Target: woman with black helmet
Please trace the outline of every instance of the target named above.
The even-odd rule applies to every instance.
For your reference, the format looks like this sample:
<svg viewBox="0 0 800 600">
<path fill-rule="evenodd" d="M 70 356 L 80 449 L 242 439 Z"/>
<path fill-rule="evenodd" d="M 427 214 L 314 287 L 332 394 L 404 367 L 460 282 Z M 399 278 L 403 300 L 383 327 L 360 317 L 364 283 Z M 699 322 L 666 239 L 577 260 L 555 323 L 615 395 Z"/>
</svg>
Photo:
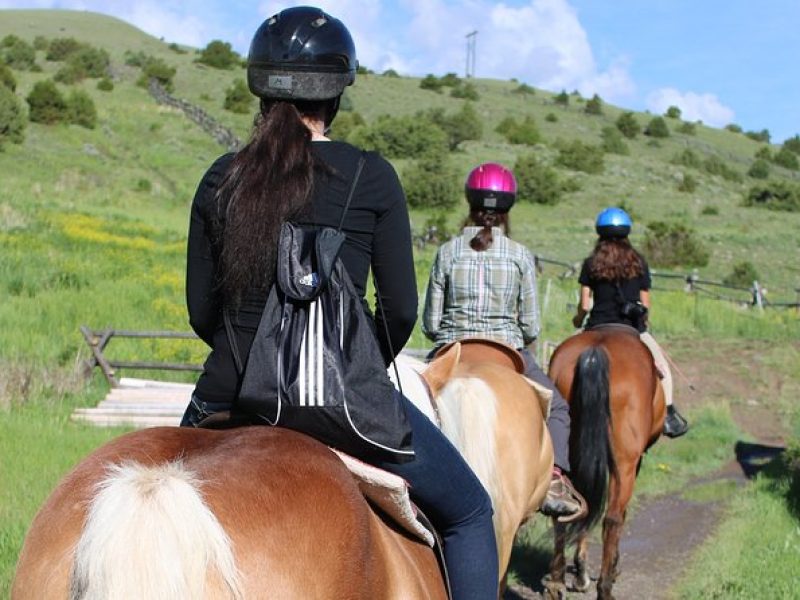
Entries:
<svg viewBox="0 0 800 600">
<path fill-rule="evenodd" d="M 583 263 L 579 279 L 581 286 L 580 302 L 573 320 L 574 327 L 581 327 L 588 313 L 587 329 L 601 324 L 618 323 L 628 325 L 638 330 L 642 341 L 650 350 L 662 380 L 667 407 L 667 414 L 664 424 L 664 434 L 670 437 L 678 437 L 688 432 L 688 423 L 673 404 L 673 390 L 671 372 L 665 356 L 659 345 L 647 329 L 650 304 L 651 279 L 648 264 L 642 255 L 633 247 L 628 238 L 632 225 L 631 217 L 622 208 L 612 207 L 599 212 L 594 226 L 599 237 L 593 252 Z"/>
<path fill-rule="evenodd" d="M 568 405 L 551 381 L 538 365 L 527 346 L 537 339 L 540 329 L 534 259 L 527 247 L 510 239 L 509 211 L 514 203 L 516 195 L 516 180 L 510 170 L 497 163 L 484 163 L 473 169 L 467 177 L 465 191 L 470 210 L 461 235 L 440 246 L 430 274 L 423 316 L 422 332 L 435 343 L 432 355 L 443 345 L 467 337 L 481 337 L 503 342 L 520 350 L 525 362 L 525 375 L 553 392 L 550 415 L 547 421 L 554 447 L 555 463 L 552 480 L 541 509 L 543 513 L 559 517 L 561 521 L 572 521 L 582 516 L 585 504 L 568 479 L 570 418 Z"/>
<path fill-rule="evenodd" d="M 235 345 L 247 357 L 275 273 L 278 235 L 283 222 L 291 220 L 336 228 L 361 156 L 366 158 L 342 225 L 346 239 L 339 256 L 360 296 L 365 294 L 368 273 L 372 268 L 383 308 L 374 318 L 377 338 L 386 364 L 406 342 L 416 321 L 417 297 L 409 219 L 403 191 L 391 165 L 376 153 L 364 153 L 347 143 L 330 141 L 325 135 L 336 114 L 343 90 L 354 81 L 357 65 L 352 39 L 344 24 L 317 8 L 297 7 L 280 12 L 263 23 L 254 36 L 248 56 L 248 85 L 261 102 L 251 141 L 239 152 L 222 156 L 207 171 L 200 183 L 192 205 L 187 259 L 187 300 L 191 326 L 212 347 L 183 420 L 183 426 L 196 426 L 205 416 L 232 408 L 241 383 L 223 321 L 223 309 L 229 314 Z M 412 429 L 415 459 L 401 464 L 361 456 L 408 480 L 413 498 L 442 534 L 454 598 L 497 598 L 498 565 L 490 499 L 475 475 L 439 430 L 407 400 L 398 394 Z"/>
</svg>

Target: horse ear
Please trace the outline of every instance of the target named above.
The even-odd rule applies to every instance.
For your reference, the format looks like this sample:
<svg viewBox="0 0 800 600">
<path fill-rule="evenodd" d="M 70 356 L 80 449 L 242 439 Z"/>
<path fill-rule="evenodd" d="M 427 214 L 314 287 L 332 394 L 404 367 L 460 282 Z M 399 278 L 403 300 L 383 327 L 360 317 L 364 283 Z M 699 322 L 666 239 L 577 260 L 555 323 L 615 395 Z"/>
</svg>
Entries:
<svg viewBox="0 0 800 600">
<path fill-rule="evenodd" d="M 435 358 L 429 365 L 421 375 L 428 385 L 431 391 L 433 397 L 437 396 L 442 387 L 449 381 L 459 361 L 461 353 L 461 344 L 457 342 L 451 345 L 445 352 Z"/>
</svg>

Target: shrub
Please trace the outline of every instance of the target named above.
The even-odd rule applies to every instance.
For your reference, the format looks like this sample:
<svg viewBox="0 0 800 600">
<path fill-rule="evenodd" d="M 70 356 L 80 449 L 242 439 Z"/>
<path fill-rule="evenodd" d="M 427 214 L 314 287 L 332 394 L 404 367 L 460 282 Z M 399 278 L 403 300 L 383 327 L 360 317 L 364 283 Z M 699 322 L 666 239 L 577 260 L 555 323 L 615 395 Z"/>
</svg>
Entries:
<svg viewBox="0 0 800 600">
<path fill-rule="evenodd" d="M 4 87 L 8 89 L 13 93 L 16 89 L 17 83 L 15 78 L 11 69 L 4 64 L 0 63 L 0 87 Z"/>
<path fill-rule="evenodd" d="M 605 126 L 602 130 L 601 134 L 602 142 L 601 146 L 605 152 L 620 155 L 628 155 L 630 151 L 620 132 L 617 128 L 610 126 Z"/>
<path fill-rule="evenodd" d="M 742 287 L 749 287 L 756 281 L 760 279 L 759 275 L 753 264 L 748 261 L 743 261 L 734 265 L 731 273 L 724 277 L 722 282 L 727 285 Z"/>
<path fill-rule="evenodd" d="M 414 161 L 403 173 L 403 185 L 409 205 L 415 208 L 426 208 L 443 209 L 453 207 L 461 199 L 461 188 L 459 176 L 445 153 L 431 153 Z"/>
<path fill-rule="evenodd" d="M 545 121 L 553 123 L 558 122 L 558 118 L 556 114 L 551 112 L 545 116 Z"/>
<path fill-rule="evenodd" d="M 569 105 L 569 96 L 566 91 L 562 89 L 561 93 L 555 96 L 553 100 L 555 104 L 561 105 L 565 107 Z"/>
<path fill-rule="evenodd" d="M 792 137 L 785 140 L 783 144 L 783 148 L 785 148 L 790 151 L 796 154 L 800 154 L 800 135 L 796 135 Z"/>
<path fill-rule="evenodd" d="M 383 77 L 398 78 L 399 78 L 399 74 L 393 69 L 386 69 L 382 74 Z"/>
<path fill-rule="evenodd" d="M 800 212 L 800 186 L 784 181 L 779 180 L 756 185 L 749 190 L 745 198 L 744 205 L 756 207 L 760 206 L 771 210 L 793 212 Z"/>
<path fill-rule="evenodd" d="M 70 55 L 67 60 L 68 64 L 74 65 L 85 72 L 86 77 L 95 78 L 103 77 L 107 75 L 110 64 L 110 59 L 108 54 L 105 50 L 86 45 Z"/>
<path fill-rule="evenodd" d="M 145 53 L 142 51 L 134 52 L 127 49 L 124 54 L 125 60 L 125 64 L 129 66 L 138 67 L 144 67 L 149 61 L 154 60 L 154 57 Z"/>
<path fill-rule="evenodd" d="M 633 112 L 625 112 L 620 115 L 616 121 L 616 126 L 625 137 L 631 139 L 635 138 L 641 131 L 641 127 Z"/>
<path fill-rule="evenodd" d="M 151 79 L 155 79 L 162 87 L 170 93 L 173 89 L 173 78 L 176 73 L 176 69 L 166 64 L 162 59 L 158 58 L 148 57 L 142 67 L 142 74 L 137 82 L 141 87 L 147 87 Z"/>
<path fill-rule="evenodd" d="M 668 267 L 684 266 L 691 267 L 702 267 L 708 264 L 710 253 L 698 238 L 694 230 L 681 223 L 667 223 L 658 221 L 648 224 L 648 228 L 645 234 L 644 251 L 653 266 Z"/>
<path fill-rule="evenodd" d="M 54 81 L 67 85 L 71 85 L 82 81 L 86 76 L 85 72 L 76 65 L 67 63 L 56 72 L 53 77 Z"/>
<path fill-rule="evenodd" d="M 369 75 L 374 73 L 375 72 L 368 68 L 364 65 L 359 64 L 356 69 L 356 73 L 360 75 Z"/>
<path fill-rule="evenodd" d="M 674 119 L 680 119 L 682 113 L 679 107 L 673 105 L 669 107 L 666 111 L 664 116 Z"/>
<path fill-rule="evenodd" d="M 742 128 L 738 124 L 732 123 L 725 126 L 725 130 L 735 133 L 742 133 Z"/>
<path fill-rule="evenodd" d="M 219 40 L 212 40 L 201 52 L 199 57 L 194 61 L 217 69 L 230 69 L 240 64 L 241 58 L 232 48 L 230 43 Z"/>
<path fill-rule="evenodd" d="M 427 74 L 420 82 L 419 88 L 432 91 L 439 93 L 441 93 L 441 89 L 443 85 L 439 79 L 435 76 L 431 74 Z"/>
<path fill-rule="evenodd" d="M 728 181 L 736 182 L 740 182 L 744 179 L 741 174 L 730 166 L 717 156 L 713 155 L 705 159 L 703 163 L 703 169 L 708 173 L 712 175 L 717 175 Z"/>
<path fill-rule="evenodd" d="M 446 133 L 448 140 L 448 146 L 450 150 L 455 150 L 462 141 L 469 140 L 478 140 L 482 138 L 483 125 L 472 103 L 466 101 L 458 113 L 446 115 L 443 109 L 432 109 L 424 113 L 418 113 L 418 117 L 429 120 L 438 126 Z"/>
<path fill-rule="evenodd" d="M 24 140 L 24 130 L 26 123 L 22 105 L 19 99 L 11 89 L 4 85 L 0 85 L 0 150 L 2 149 L 5 142 L 20 143 Z"/>
<path fill-rule="evenodd" d="M 519 85 L 511 91 L 511 93 L 526 96 L 531 95 L 535 95 L 535 88 L 523 83 Z"/>
<path fill-rule="evenodd" d="M 428 119 L 408 115 L 396 117 L 386 115 L 382 115 L 370 126 L 357 128 L 351 136 L 354 144 L 369 150 L 375 150 L 389 158 L 418 158 L 431 154 L 438 156 L 444 155 L 447 150 L 447 135 L 443 130 Z"/>
<path fill-rule="evenodd" d="M 67 102 L 52 80 L 44 80 L 36 83 L 27 97 L 26 100 L 29 106 L 29 121 L 50 124 L 67 121 L 69 119 Z"/>
<path fill-rule="evenodd" d="M 791 170 L 798 170 L 800 167 L 800 163 L 796 154 L 784 146 L 783 145 L 775 154 L 773 158 L 773 162 L 778 165 Z"/>
<path fill-rule="evenodd" d="M 251 111 L 253 96 L 250 92 L 248 87 L 244 79 L 236 79 L 233 83 L 231 87 L 226 90 L 224 105 L 224 109 L 239 114 L 245 114 Z"/>
<path fill-rule="evenodd" d="M 683 173 L 681 180 L 678 184 L 677 189 L 681 192 L 687 193 L 691 193 L 695 191 L 698 184 L 696 178 L 689 174 Z"/>
<path fill-rule="evenodd" d="M 357 112 L 340 112 L 332 124 L 330 135 L 331 139 L 347 141 L 350 135 L 357 127 L 365 125 L 363 117 Z"/>
<path fill-rule="evenodd" d="M 53 61 L 57 62 L 66 60 L 69 55 L 81 48 L 82 44 L 74 38 L 70 37 L 68 38 L 56 38 L 50 41 L 45 58 L 49 61 Z"/>
<path fill-rule="evenodd" d="M 755 152 L 754 157 L 757 159 L 761 159 L 772 162 L 773 158 L 772 152 L 769 146 L 762 146 Z"/>
<path fill-rule="evenodd" d="M 32 45 L 15 35 L 6 35 L 0 43 L 0 62 L 4 63 L 10 67 L 19 70 L 33 70 L 35 66 L 35 50 Z"/>
<path fill-rule="evenodd" d="M 455 98 L 460 98 L 473 101 L 478 101 L 480 97 L 474 85 L 470 82 L 466 82 L 452 87 L 450 95 Z"/>
<path fill-rule="evenodd" d="M 35 50 L 40 51 L 48 51 L 50 42 L 47 38 L 41 35 L 36 35 L 33 41 L 33 46 Z"/>
<path fill-rule="evenodd" d="M 188 52 L 178 44 L 173 42 L 168 45 L 168 48 L 177 54 L 185 54 Z"/>
<path fill-rule="evenodd" d="M 767 129 L 763 129 L 759 132 L 753 131 L 749 131 L 745 133 L 747 137 L 755 141 L 760 142 L 769 143 L 771 137 L 770 133 Z"/>
<path fill-rule="evenodd" d="M 584 110 L 585 114 L 596 115 L 603 115 L 603 104 L 601 98 L 595 93 L 592 98 L 587 101 Z"/>
<path fill-rule="evenodd" d="M 581 140 L 573 140 L 570 142 L 560 142 L 558 145 L 559 152 L 556 162 L 565 167 L 575 170 L 591 174 L 598 174 L 604 172 L 604 161 L 603 152 L 601 147 L 583 143 Z"/>
<path fill-rule="evenodd" d="M 140 192 L 149 193 L 152 189 L 152 184 L 150 180 L 146 178 L 139 178 L 136 183 L 134 189 L 135 191 Z"/>
<path fill-rule="evenodd" d="M 504 136 L 508 142 L 512 144 L 529 145 L 534 145 L 540 141 L 541 136 L 533 116 L 527 115 L 522 122 L 517 122 L 513 117 L 507 117 L 497 126 L 496 131 Z"/>
<path fill-rule="evenodd" d="M 104 77 L 98 81 L 97 85 L 97 89 L 106 92 L 111 92 L 114 88 L 114 84 L 112 80 L 106 77 Z"/>
<path fill-rule="evenodd" d="M 765 160 L 759 158 L 754 161 L 746 174 L 750 177 L 758 179 L 766 179 L 769 177 L 770 171 L 769 163 Z"/>
<path fill-rule="evenodd" d="M 687 148 L 672 158 L 671 162 L 674 164 L 698 169 L 702 169 L 702 160 L 692 149 Z"/>
<path fill-rule="evenodd" d="M 520 201 L 546 205 L 556 205 L 561 201 L 565 193 L 570 188 L 560 178 L 556 170 L 544 164 L 533 152 L 519 156 L 513 169 L 517 181 L 518 189 L 517 193 Z"/>
<path fill-rule="evenodd" d="M 684 134 L 689 135 L 696 135 L 696 127 L 695 123 L 689 122 L 684 122 L 678 126 L 677 131 Z"/>
<path fill-rule="evenodd" d="M 701 211 L 702 216 L 703 215 L 719 215 L 719 208 L 713 205 L 708 205 L 710 206 L 705 206 Z"/>
<path fill-rule="evenodd" d="M 653 117 L 644 130 L 645 135 L 655 138 L 664 138 L 669 137 L 670 133 L 665 120 L 661 117 Z"/>
<path fill-rule="evenodd" d="M 449 72 L 440 78 L 440 82 L 443 86 L 452 87 L 457 87 L 461 85 L 462 81 L 455 72 Z"/>
<path fill-rule="evenodd" d="M 90 129 L 96 128 L 97 114 L 94 102 L 90 96 L 83 90 L 73 90 L 67 99 L 68 115 L 69 122 Z"/>
</svg>

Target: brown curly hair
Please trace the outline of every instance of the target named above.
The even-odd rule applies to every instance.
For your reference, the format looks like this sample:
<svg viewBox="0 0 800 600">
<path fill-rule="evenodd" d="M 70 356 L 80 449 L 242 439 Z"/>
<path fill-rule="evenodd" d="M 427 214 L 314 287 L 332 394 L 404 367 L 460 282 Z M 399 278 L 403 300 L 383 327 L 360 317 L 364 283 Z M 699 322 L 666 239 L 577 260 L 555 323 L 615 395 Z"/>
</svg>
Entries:
<svg viewBox="0 0 800 600">
<path fill-rule="evenodd" d="M 627 238 L 600 238 L 597 243 L 590 257 L 589 271 L 592 278 L 599 280 L 624 280 L 631 279 L 641 276 L 644 271 L 643 257 L 633 247 Z"/>
</svg>

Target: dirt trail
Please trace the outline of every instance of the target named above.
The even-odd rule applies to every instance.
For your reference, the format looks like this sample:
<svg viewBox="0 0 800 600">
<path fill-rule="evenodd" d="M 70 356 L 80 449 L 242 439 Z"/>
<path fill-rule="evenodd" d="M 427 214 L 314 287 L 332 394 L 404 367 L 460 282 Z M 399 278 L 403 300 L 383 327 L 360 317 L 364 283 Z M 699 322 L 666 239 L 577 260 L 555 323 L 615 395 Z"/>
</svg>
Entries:
<svg viewBox="0 0 800 600">
<path fill-rule="evenodd" d="M 638 504 L 625 526 L 620 545 L 620 575 L 613 589 L 617 600 L 667 600 L 673 597 L 670 590 L 687 566 L 694 552 L 717 527 L 725 504 L 719 501 L 694 501 L 686 499 L 685 492 L 693 487 L 716 482 L 733 481 L 738 486 L 746 485 L 747 452 L 759 450 L 744 444 L 741 450 L 743 454 L 716 473 L 692 482 L 680 493 L 649 499 Z M 681 408 L 694 407 L 724 399 L 738 398 L 743 400 L 731 404 L 733 417 L 740 428 L 767 446 L 781 446 L 785 439 L 786 431 L 776 407 L 769 404 L 776 387 L 783 385 L 779 375 L 765 377 L 762 370 L 761 380 L 754 382 L 752 366 L 758 364 L 767 346 L 756 342 L 729 348 L 716 345 L 713 353 L 693 342 L 677 343 L 674 353 L 680 374 L 675 374 L 676 389 L 675 402 Z M 525 584 L 511 586 L 505 595 L 506 600 L 529 600 L 540 597 L 540 579 L 546 573 L 549 557 L 535 556 L 533 569 L 524 575 Z M 599 540 L 590 543 L 589 554 L 590 575 L 595 581 L 601 560 L 601 549 Z M 593 584 L 587 594 L 568 592 L 567 598 L 593 598 L 595 592 Z M 690 391 L 684 377 L 694 384 L 696 392 Z M 567 585 L 571 584 L 572 574 L 568 572 Z"/>
</svg>

